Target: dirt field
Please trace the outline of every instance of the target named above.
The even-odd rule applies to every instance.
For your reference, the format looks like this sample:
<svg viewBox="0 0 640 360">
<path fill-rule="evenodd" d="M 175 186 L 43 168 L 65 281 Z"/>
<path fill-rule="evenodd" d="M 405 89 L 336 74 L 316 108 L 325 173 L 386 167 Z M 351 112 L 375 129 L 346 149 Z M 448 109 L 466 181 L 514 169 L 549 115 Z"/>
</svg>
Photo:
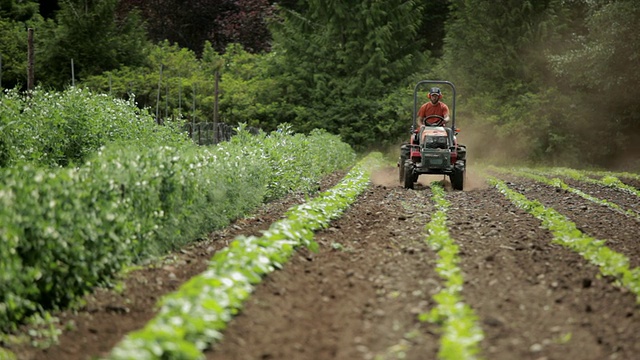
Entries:
<svg viewBox="0 0 640 360">
<path fill-rule="evenodd" d="M 395 167 L 373 173 L 373 184 L 343 216 L 315 236 L 322 248 L 317 254 L 300 250 L 284 268 L 269 275 L 257 288 L 240 315 L 230 322 L 222 340 L 205 353 L 209 359 L 435 359 L 440 339 L 438 326 L 418 321 L 418 316 L 436 306 L 432 296 L 442 288 L 442 281 L 435 271 L 436 255 L 425 242 L 425 227 L 434 211 L 429 184 L 443 177 L 422 177 L 414 190 L 405 190 L 398 183 Z M 518 209 L 496 190 L 490 187 L 470 169 L 465 192 L 448 191 L 448 224 L 451 236 L 460 247 L 461 264 L 465 279 L 462 296 L 477 314 L 485 337 L 481 344 L 483 359 L 640 359 L 640 309 L 633 294 L 618 287 L 579 255 L 551 242 L 552 236 L 537 219 Z M 291 197 L 286 200 L 268 205 L 252 218 L 242 220 L 175 254 L 162 264 L 129 274 L 121 292 L 100 291 L 87 299 L 87 304 L 80 312 L 60 314 L 61 324 L 72 324 L 60 337 L 60 344 L 45 351 L 13 347 L 21 359 L 86 359 L 105 354 L 126 333 L 142 326 L 153 316 L 153 304 L 165 293 L 176 289 L 180 283 L 205 269 L 207 260 L 237 234 L 258 235 L 303 197 Z M 568 193 L 524 179 L 501 176 L 511 187 L 567 216 L 582 231 L 606 242 L 609 247 L 628 256 L 633 266 L 640 265 L 640 227 L 638 221 Z M 618 204 L 626 209 L 640 209 L 637 197 L 592 185 L 570 183 L 583 191 Z M 325 181 L 321 187 L 326 188 L 340 181 L 341 174 L 336 174 Z"/>
</svg>

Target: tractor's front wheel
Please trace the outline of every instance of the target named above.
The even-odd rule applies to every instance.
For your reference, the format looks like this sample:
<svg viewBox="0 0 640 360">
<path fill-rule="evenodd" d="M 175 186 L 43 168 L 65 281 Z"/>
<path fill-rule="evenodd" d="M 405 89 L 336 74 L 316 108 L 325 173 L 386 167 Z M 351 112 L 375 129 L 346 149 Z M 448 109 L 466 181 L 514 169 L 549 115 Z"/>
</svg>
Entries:
<svg viewBox="0 0 640 360">
<path fill-rule="evenodd" d="M 464 183 L 466 172 L 466 171 L 465 167 L 459 167 L 455 166 L 453 172 L 450 176 L 451 183 L 454 190 L 458 190 L 462 191 L 464 187 Z"/>
<path fill-rule="evenodd" d="M 413 174 L 414 166 L 411 162 L 407 161 L 404 165 L 404 188 L 409 189 L 413 189 L 414 187 L 414 179 L 415 175 Z"/>
<path fill-rule="evenodd" d="M 402 156 L 401 156 L 398 165 L 399 163 L 399 175 L 398 179 L 401 184 L 404 180 L 405 174 L 405 164 L 406 158 L 405 158 Z"/>
</svg>

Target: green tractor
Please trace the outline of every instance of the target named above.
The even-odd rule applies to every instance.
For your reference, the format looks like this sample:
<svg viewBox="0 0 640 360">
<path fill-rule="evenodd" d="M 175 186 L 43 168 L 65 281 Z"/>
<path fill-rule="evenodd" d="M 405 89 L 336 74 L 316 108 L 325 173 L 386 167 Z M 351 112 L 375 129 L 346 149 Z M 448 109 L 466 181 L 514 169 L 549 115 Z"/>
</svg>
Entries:
<svg viewBox="0 0 640 360">
<path fill-rule="evenodd" d="M 463 190 L 466 176 L 466 146 L 459 144 L 456 137 L 459 131 L 456 127 L 456 90 L 454 84 L 448 81 L 430 80 L 422 80 L 417 83 L 414 89 L 414 98 L 413 119 L 410 142 L 404 143 L 401 147 L 400 157 L 398 162 L 399 172 L 399 181 L 408 189 L 413 189 L 420 175 L 427 174 L 434 175 L 441 174 L 449 177 L 453 190 Z M 451 88 L 453 96 L 450 109 L 451 127 L 444 127 L 444 118 L 437 115 L 431 115 L 426 118 L 437 118 L 432 126 L 418 126 L 417 121 L 418 99 L 418 92 L 424 87 L 433 85 L 445 85 Z"/>
</svg>

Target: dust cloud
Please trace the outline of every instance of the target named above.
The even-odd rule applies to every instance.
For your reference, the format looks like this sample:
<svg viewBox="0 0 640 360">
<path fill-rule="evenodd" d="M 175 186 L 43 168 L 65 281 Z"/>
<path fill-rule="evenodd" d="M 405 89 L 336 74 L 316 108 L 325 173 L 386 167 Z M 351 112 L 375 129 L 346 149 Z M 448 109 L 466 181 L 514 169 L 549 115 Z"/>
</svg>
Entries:
<svg viewBox="0 0 640 360">
<path fill-rule="evenodd" d="M 389 187 L 400 186 L 398 171 L 399 171 L 397 167 L 386 167 L 373 171 L 371 175 L 371 180 L 373 184 L 378 185 L 385 186 Z"/>
</svg>

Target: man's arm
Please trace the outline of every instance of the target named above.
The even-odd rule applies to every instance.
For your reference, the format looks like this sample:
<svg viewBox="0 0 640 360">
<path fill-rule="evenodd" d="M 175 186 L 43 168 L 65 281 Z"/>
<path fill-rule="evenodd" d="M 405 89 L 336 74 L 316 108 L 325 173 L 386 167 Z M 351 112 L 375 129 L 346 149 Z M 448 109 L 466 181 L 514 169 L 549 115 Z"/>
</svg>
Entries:
<svg viewBox="0 0 640 360">
<path fill-rule="evenodd" d="M 450 119 L 449 114 L 449 109 L 447 105 L 443 103 L 444 107 L 444 113 L 443 111 L 444 117 L 445 124 L 446 123 L 448 123 Z"/>
<path fill-rule="evenodd" d="M 417 115 L 417 126 L 419 127 L 423 125 L 424 125 L 424 120 L 426 116 L 423 116 L 423 115 L 425 111 L 426 104 L 423 104 L 420 108 Z"/>
</svg>

